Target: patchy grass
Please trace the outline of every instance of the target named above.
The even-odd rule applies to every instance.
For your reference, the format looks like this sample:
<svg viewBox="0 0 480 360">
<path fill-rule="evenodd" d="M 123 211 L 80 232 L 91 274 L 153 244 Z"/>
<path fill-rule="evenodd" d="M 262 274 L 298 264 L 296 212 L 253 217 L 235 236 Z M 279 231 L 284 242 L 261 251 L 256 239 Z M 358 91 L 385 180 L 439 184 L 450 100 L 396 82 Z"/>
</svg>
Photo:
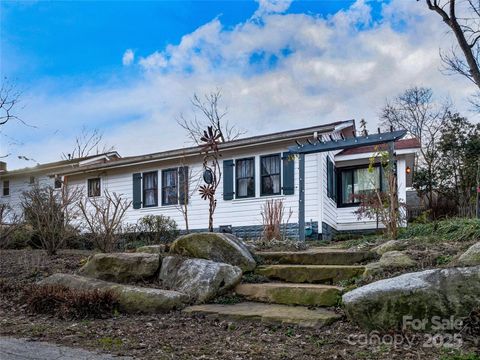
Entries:
<svg viewBox="0 0 480 360">
<path fill-rule="evenodd" d="M 406 228 L 401 230 L 400 234 L 400 238 L 407 239 L 411 238 L 426 237 L 437 242 L 459 242 L 480 241 L 480 219 L 473 219 L 454 218 L 450 219 L 422 224 L 411 224 Z"/>
</svg>

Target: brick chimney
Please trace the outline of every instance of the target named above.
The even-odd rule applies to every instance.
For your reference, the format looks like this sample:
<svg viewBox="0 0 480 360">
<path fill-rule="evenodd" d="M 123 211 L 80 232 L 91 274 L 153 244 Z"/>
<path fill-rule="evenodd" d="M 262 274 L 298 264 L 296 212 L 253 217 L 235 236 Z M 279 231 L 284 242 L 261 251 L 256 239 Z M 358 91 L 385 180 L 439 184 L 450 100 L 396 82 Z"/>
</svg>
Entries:
<svg viewBox="0 0 480 360">
<path fill-rule="evenodd" d="M 0 172 L 6 172 L 7 170 L 7 164 L 6 162 L 0 161 Z"/>
</svg>

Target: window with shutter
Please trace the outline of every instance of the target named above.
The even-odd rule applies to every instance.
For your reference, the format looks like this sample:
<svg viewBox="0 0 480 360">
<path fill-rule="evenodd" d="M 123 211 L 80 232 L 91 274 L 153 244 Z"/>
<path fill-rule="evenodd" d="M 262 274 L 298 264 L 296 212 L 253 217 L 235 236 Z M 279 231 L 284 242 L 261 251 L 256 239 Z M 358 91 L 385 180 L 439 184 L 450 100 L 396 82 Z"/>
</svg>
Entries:
<svg viewBox="0 0 480 360">
<path fill-rule="evenodd" d="M 236 198 L 242 198 L 255 197 L 255 158 L 247 158 L 245 159 L 240 159 L 236 161 L 236 167 L 235 165 L 236 173 Z"/>
</svg>

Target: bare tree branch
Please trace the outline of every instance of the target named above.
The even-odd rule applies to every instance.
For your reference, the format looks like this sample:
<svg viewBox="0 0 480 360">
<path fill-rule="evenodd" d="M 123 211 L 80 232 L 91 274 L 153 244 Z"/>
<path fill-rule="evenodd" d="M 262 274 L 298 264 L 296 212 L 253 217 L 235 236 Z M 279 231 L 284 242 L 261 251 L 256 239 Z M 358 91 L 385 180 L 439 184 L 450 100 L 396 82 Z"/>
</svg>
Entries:
<svg viewBox="0 0 480 360">
<path fill-rule="evenodd" d="M 177 122 L 187 133 L 187 135 L 191 141 L 197 145 L 201 144 L 200 138 L 203 136 L 204 129 L 211 127 L 219 133 L 221 142 L 229 141 L 237 139 L 246 132 L 239 129 L 234 125 L 232 125 L 224 118 L 227 114 L 227 109 L 222 109 L 221 107 L 222 95 L 220 90 L 204 95 L 203 99 L 196 94 L 194 94 L 191 101 L 194 112 L 193 119 L 187 119 L 182 113 L 177 120 Z M 203 120 L 199 120 L 196 115 L 196 110 L 202 114 Z"/>
<path fill-rule="evenodd" d="M 67 160 L 76 159 L 86 157 L 92 155 L 96 155 L 106 153 L 114 150 L 114 147 L 103 144 L 103 134 L 97 129 L 90 129 L 83 127 L 80 134 L 75 138 L 75 143 L 71 151 L 67 153 L 62 153 L 62 159 Z"/>
</svg>

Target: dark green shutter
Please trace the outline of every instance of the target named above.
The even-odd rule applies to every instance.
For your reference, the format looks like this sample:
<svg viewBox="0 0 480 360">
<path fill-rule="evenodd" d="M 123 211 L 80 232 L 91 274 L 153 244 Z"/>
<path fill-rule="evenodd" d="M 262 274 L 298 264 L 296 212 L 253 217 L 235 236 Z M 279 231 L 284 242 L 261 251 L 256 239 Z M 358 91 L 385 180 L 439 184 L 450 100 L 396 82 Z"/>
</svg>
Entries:
<svg viewBox="0 0 480 360">
<path fill-rule="evenodd" d="M 140 209 L 142 205 L 142 174 L 140 173 L 134 173 L 133 176 L 133 201 L 132 201 L 134 210 L 135 209 Z"/>
<path fill-rule="evenodd" d="M 294 182 L 295 167 L 295 163 L 294 158 L 290 152 L 286 152 L 282 154 L 283 164 L 283 195 L 290 195 L 294 194 L 294 188 L 295 180 Z"/>
<path fill-rule="evenodd" d="M 234 197 L 234 161 L 232 160 L 224 160 L 223 163 L 223 196 L 224 200 L 232 200 Z"/>
<path fill-rule="evenodd" d="M 188 204 L 188 200 L 189 188 L 188 190 L 189 183 L 188 178 L 189 180 L 188 166 L 184 166 L 179 168 L 179 201 L 180 205 Z"/>
</svg>

